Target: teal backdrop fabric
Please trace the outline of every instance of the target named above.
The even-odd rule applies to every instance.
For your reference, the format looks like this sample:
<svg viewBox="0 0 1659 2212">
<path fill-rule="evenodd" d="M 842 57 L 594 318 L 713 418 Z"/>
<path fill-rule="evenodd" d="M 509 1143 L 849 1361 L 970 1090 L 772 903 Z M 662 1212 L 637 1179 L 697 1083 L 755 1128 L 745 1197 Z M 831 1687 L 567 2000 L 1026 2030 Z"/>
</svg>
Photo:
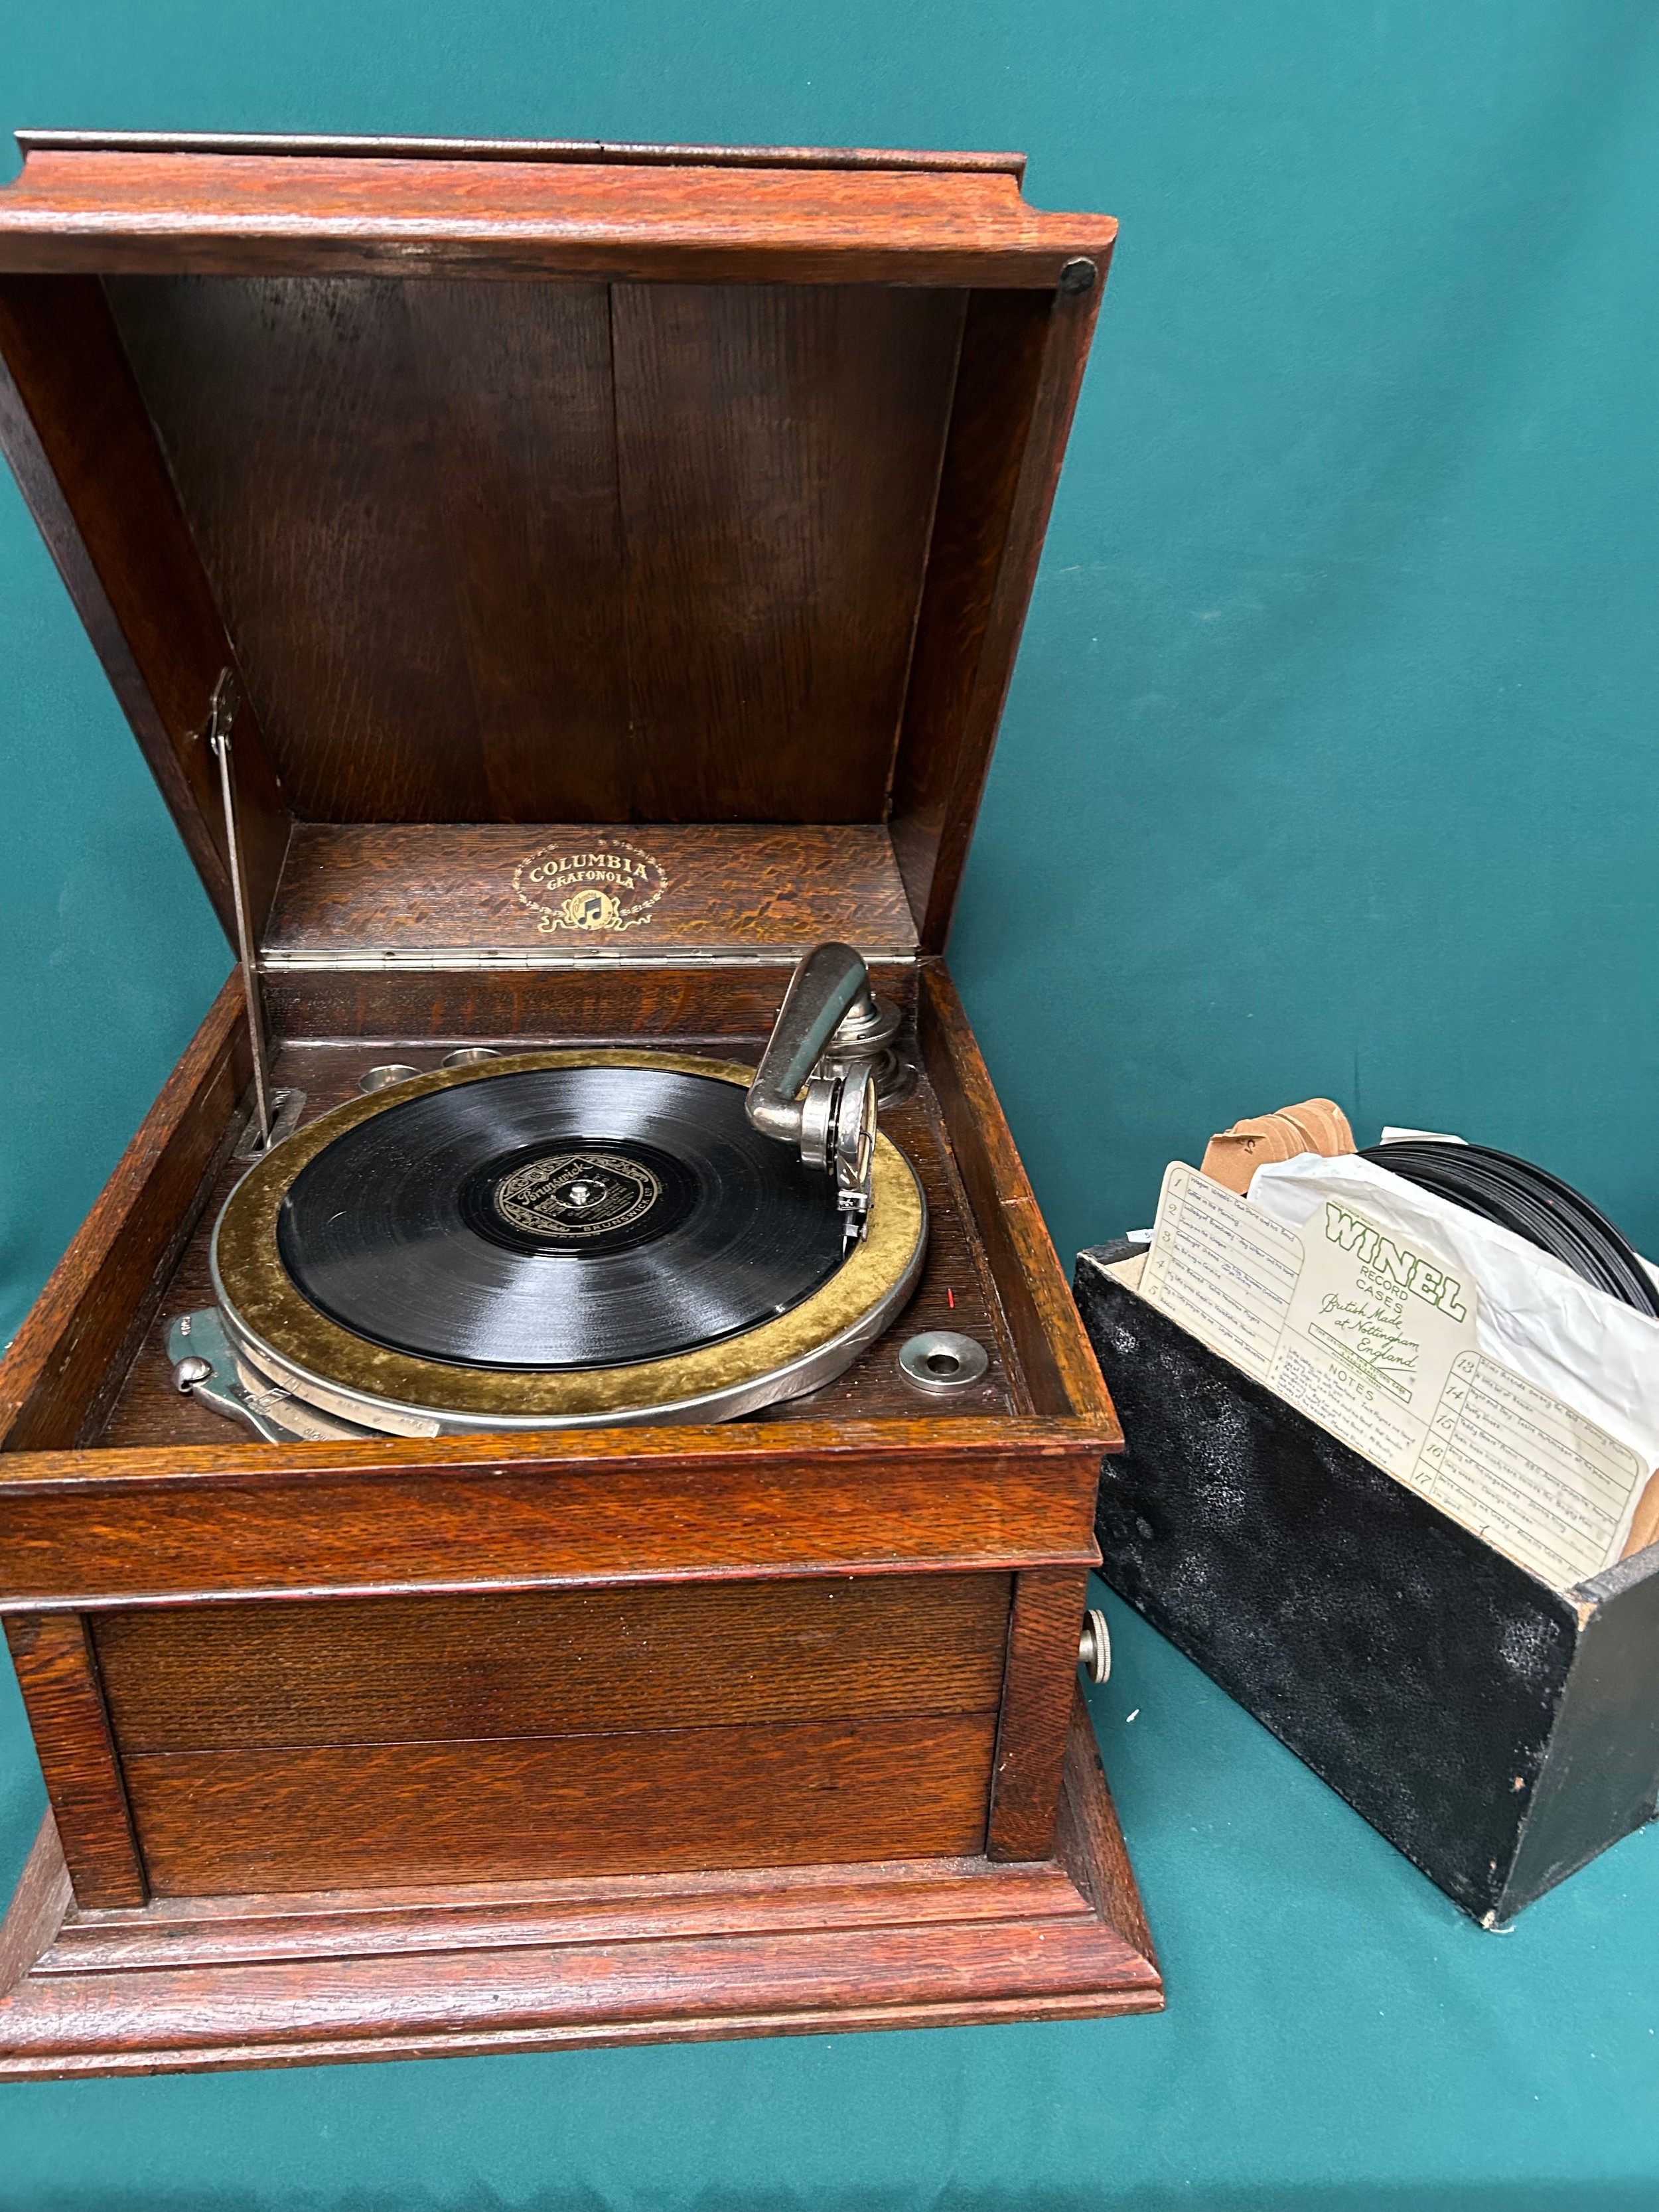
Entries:
<svg viewBox="0 0 1659 2212">
<path fill-rule="evenodd" d="M 1318 1091 L 1340 1100 L 1367 1140 L 1384 1119 L 1455 1129 L 1539 1159 L 1586 1189 L 1650 1252 L 1659 1249 L 1650 1127 L 1656 1084 L 1654 705 L 1659 14 L 1603 0 L 961 0 L 790 10 L 755 0 L 491 0 L 471 8 L 313 0 L 3 0 L 0 123 L 1027 148 L 1034 201 L 1115 212 L 1124 227 L 952 945 L 952 961 L 1062 1255 L 1149 1217 L 1162 1165 L 1227 1121 Z M 1120 1673 L 1093 1703 L 1170 1983 L 1158 2020 L 0 2091 L 0 2212 L 243 2208 L 1474 2208 L 1514 2212 L 1659 2203 L 1659 1863 L 1651 1832 L 1631 1839 L 1501 1936 L 1481 1935 L 1218 1692 L 1118 1607 Z M 228 951 L 18 496 L 0 483 L 0 1337 L 15 1328 L 226 972 Z M 40 1807 L 39 1779 L 10 1691 L 0 1747 L 0 1872 L 9 1884 Z"/>
</svg>

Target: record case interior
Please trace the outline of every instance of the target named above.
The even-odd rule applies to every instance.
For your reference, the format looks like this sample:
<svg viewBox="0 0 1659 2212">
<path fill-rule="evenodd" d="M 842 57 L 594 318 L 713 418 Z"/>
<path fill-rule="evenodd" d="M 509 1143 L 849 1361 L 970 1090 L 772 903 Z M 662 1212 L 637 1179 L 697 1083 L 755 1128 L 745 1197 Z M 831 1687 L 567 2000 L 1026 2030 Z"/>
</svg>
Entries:
<svg viewBox="0 0 1659 2212">
<path fill-rule="evenodd" d="M 0 2073 L 99 2073 L 1148 2009 L 1162 1989 L 1074 1680 L 1098 1465 L 1116 1422 L 944 963 L 944 945 L 1109 253 L 1111 223 L 1029 209 L 1018 158 L 34 135 L 0 207 L 0 436 L 215 906 L 233 914 L 207 708 L 222 669 L 240 678 L 234 774 L 274 1079 L 321 1112 L 386 1060 L 429 1069 L 455 1047 L 653 1046 L 752 1062 L 802 950 L 844 938 L 902 1009 L 908 1092 L 882 1119 L 922 1179 L 932 1222 L 923 1279 L 896 1325 L 819 1391 L 724 1425 L 279 1447 L 244 1440 L 170 1384 L 166 1322 L 206 1298 L 207 1243 L 250 1104 L 241 984 L 232 977 L 0 1370 L 0 1601 L 53 1807 L 0 1939 Z M 975 1335 L 991 1355 L 983 1381 L 947 1404 L 920 1394 L 896 1364 L 900 1340 L 932 1327 Z"/>
</svg>

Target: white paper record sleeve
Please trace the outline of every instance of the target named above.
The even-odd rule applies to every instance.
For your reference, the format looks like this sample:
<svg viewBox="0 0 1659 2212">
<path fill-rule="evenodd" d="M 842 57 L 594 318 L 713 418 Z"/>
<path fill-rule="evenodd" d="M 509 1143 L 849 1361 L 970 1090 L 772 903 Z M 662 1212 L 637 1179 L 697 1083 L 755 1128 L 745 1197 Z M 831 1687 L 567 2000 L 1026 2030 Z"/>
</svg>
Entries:
<svg viewBox="0 0 1659 2212">
<path fill-rule="evenodd" d="M 1168 1168 L 1139 1294 L 1243 1371 L 1543 1580 L 1566 1590 L 1619 1558 L 1645 1484 L 1659 1462 L 1659 1324 L 1582 1281 L 1560 1263 L 1510 1233 L 1356 1157 L 1307 1156 L 1260 1169 L 1245 1200 L 1178 1162 Z"/>
</svg>

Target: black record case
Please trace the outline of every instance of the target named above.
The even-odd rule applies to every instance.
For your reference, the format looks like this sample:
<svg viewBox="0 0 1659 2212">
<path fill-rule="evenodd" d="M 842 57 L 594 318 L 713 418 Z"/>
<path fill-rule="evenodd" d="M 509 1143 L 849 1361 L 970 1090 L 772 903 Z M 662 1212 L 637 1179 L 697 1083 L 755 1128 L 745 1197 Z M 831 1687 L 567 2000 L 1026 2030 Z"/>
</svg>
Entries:
<svg viewBox="0 0 1659 2212">
<path fill-rule="evenodd" d="M 1533 1576 L 1207 1348 L 1108 1271 L 1137 1248 L 1121 1243 L 1084 1251 L 1077 1262 L 1074 1294 L 1124 1426 L 1125 1450 L 1105 1462 L 1096 1519 L 1105 1579 L 1470 1914 L 1489 1927 L 1506 1920 L 1654 1815 L 1659 1795 L 1659 1545 L 1652 1545 L 1564 1595 Z"/>
</svg>

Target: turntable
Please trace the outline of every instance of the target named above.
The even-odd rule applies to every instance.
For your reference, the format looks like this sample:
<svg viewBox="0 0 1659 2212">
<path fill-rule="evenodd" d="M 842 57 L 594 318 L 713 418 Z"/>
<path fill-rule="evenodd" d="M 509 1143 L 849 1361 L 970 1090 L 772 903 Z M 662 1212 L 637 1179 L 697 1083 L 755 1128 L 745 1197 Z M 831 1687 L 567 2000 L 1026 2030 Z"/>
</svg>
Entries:
<svg viewBox="0 0 1659 2212">
<path fill-rule="evenodd" d="M 0 204 L 0 439 L 239 957 L 234 973 L 0 1368 L 0 1602 L 52 1808 L 0 1935 L 0 2074 L 141 2072 L 1149 2010 L 1162 1990 L 1075 1677 L 1108 1662 L 1086 1596 L 1097 1472 L 1117 1424 L 944 961 L 944 948 L 1111 246 L 1110 222 L 1028 208 L 1018 157 L 33 133 Z"/>
<path fill-rule="evenodd" d="M 890 1060 L 898 1009 L 878 1005 L 859 954 L 830 942 L 801 958 L 759 1068 L 662 1052 L 460 1050 L 435 1072 L 374 1070 L 368 1093 L 265 1149 L 222 1207 L 211 1243 L 216 1307 L 179 1317 L 168 1334 L 176 1385 L 275 1442 L 381 1433 L 414 1436 L 727 1419 L 813 1389 L 845 1370 L 915 1287 L 925 1251 L 926 1200 L 914 1170 L 878 1129 L 878 1062 Z M 983 1370 L 984 1353 L 963 1338 L 960 1352 L 920 1346 L 911 1358 L 931 1384 Z"/>
</svg>

